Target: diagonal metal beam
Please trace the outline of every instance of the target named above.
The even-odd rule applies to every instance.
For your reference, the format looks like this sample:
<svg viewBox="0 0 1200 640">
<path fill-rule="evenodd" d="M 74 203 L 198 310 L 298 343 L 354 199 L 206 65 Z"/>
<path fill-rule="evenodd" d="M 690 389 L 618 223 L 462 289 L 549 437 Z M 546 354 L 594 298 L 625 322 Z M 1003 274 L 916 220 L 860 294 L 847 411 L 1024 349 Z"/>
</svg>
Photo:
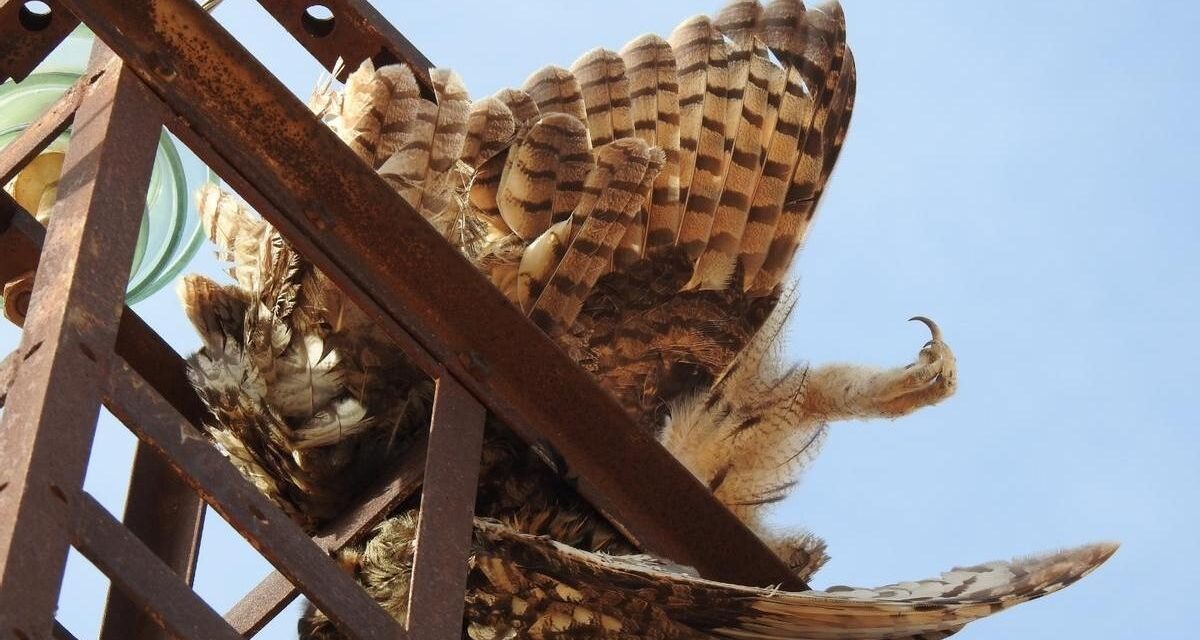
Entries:
<svg viewBox="0 0 1200 640">
<path fill-rule="evenodd" d="M 380 178 L 368 168 L 217 23 L 187 0 L 134 0 L 118 3 L 89 0 L 62 0 L 136 71 L 176 114 L 209 143 L 215 153 L 275 206 L 263 211 L 268 220 L 411 352 L 414 340 L 492 412 L 528 441 L 549 449 L 566 463 L 561 473 L 640 547 L 697 568 L 705 577 L 750 585 L 782 584 L 795 590 L 803 586 L 779 559 L 648 434 L 638 430 L 619 405 L 549 339 L 524 318 Z"/>
<path fill-rule="evenodd" d="M 333 560 L 311 541 L 298 526 L 234 469 L 209 440 L 156 394 L 151 393 L 145 381 L 122 361 L 117 360 L 109 377 L 107 394 L 113 413 L 143 441 L 170 462 L 178 474 L 262 554 L 291 581 L 302 586 L 302 591 L 326 613 L 348 637 L 363 640 L 378 638 L 404 639 L 408 637 L 398 623 L 373 601 L 352 577 L 339 570 Z"/>
<path fill-rule="evenodd" d="M 318 547 L 327 552 L 333 552 L 359 540 L 407 499 L 413 496 L 421 487 L 424 472 L 427 439 L 423 436 L 414 439 L 397 461 L 391 472 L 374 488 L 364 493 L 355 507 L 327 527 L 324 531 L 313 538 Z M 249 638 L 256 634 L 299 594 L 299 590 L 282 574 L 275 571 L 262 580 L 255 588 L 226 613 L 225 618 L 240 633 Z"/>
<path fill-rule="evenodd" d="M 261 5 L 300 43 L 327 69 L 332 70 L 339 60 L 343 63 L 342 80 L 366 59 L 372 59 L 376 65 L 382 65 L 403 62 L 411 67 L 425 97 L 434 99 L 434 91 L 429 72 L 433 64 L 366 0 L 327 0 L 320 3 L 330 14 L 327 19 L 316 18 L 308 9 L 315 4 L 310 0 L 258 0 Z"/>
<path fill-rule="evenodd" d="M 44 17 L 31 10 L 25 0 L 0 0 L 0 57 L 0 83 L 10 79 L 21 80 L 31 73 L 36 66 L 78 26 L 79 20 L 62 7 L 58 0 L 43 0 L 49 9 L 49 13 Z"/>
<path fill-rule="evenodd" d="M 21 169 L 38 155 L 64 131 L 71 125 L 83 97 L 100 74 L 89 74 L 81 77 L 60 99 L 33 122 L 14 140 L 0 150 L 0 185 L 8 184 L 19 173 Z"/>
<path fill-rule="evenodd" d="M 187 640 L 242 640 L 240 636 L 177 575 L 90 495 L 81 491 L 70 500 L 73 507 L 69 526 L 74 546 L 98 568 L 107 575 L 122 592 L 172 637 Z"/>
<path fill-rule="evenodd" d="M 69 543 L 63 525 L 69 516 L 67 497 L 80 490 L 100 406 L 100 385 L 108 372 L 129 269 L 140 225 L 151 168 L 164 115 L 161 106 L 130 71 L 121 68 L 96 85 L 80 106 L 74 137 L 66 153 L 58 203 L 55 208 L 20 345 L 21 361 L 0 422 L 0 539 L 0 626 L 15 637 L 48 638 Z"/>
</svg>

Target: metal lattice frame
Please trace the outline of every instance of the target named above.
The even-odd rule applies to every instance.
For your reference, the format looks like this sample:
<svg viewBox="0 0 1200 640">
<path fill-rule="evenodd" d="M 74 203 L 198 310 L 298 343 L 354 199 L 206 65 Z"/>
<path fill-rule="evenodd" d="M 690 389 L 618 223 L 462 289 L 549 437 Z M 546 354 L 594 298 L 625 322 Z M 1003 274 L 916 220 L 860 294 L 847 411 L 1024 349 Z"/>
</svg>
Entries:
<svg viewBox="0 0 1200 640">
<path fill-rule="evenodd" d="M 20 348 L 0 363 L 0 402 L 7 403 L 0 424 L 0 638 L 72 637 L 52 619 L 69 545 L 75 547 L 113 580 L 100 638 L 108 639 L 175 637 L 201 639 L 251 637 L 302 591 L 352 638 L 459 638 L 470 531 L 485 412 L 493 412 L 527 441 L 555 450 L 581 493 L 638 546 L 694 567 L 707 577 L 731 582 L 804 588 L 784 564 L 545 336 L 532 325 L 226 32 L 190 0 L 48 0 L 50 17 L 32 15 L 21 0 L 0 0 L 0 80 L 25 77 L 82 19 L 103 41 L 81 81 L 0 154 L 0 183 L 6 182 L 69 125 L 75 124 L 49 232 L 0 192 L 0 283 L 8 283 L 10 315 L 25 321 Z M 378 322 L 437 383 L 430 436 L 410 449 L 383 481 L 342 518 L 312 539 L 237 473 L 200 433 L 205 410 L 187 381 L 184 362 L 121 300 L 155 147 L 162 125 L 175 134 Z M 350 70 L 369 57 L 379 64 L 406 61 L 430 96 L 429 62 L 364 0 L 325 0 L 334 22 L 315 26 L 304 16 L 307 0 L 259 0 L 326 69 L 342 58 Z M 409 618 L 402 629 L 337 567 L 327 553 L 354 541 L 424 485 Z M 277 569 L 222 617 L 190 591 L 205 503 L 226 518 Z M 81 489 L 101 401 L 140 438 L 122 523 Z"/>
</svg>

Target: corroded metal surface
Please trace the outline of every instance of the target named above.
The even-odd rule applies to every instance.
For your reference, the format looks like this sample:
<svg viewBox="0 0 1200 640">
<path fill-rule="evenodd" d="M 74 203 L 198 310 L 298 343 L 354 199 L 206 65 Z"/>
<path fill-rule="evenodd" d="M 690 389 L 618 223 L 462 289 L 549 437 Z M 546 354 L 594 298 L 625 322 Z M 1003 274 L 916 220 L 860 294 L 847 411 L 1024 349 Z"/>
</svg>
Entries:
<svg viewBox="0 0 1200 640">
<path fill-rule="evenodd" d="M 189 583 L 194 575 L 204 511 L 202 501 L 157 454 L 139 441 L 126 502 L 124 521 L 131 532 L 171 569 Z M 200 425 L 207 411 L 187 379 L 185 362 L 127 306 L 123 311 L 117 333 L 115 352 L 153 384 L 157 391 L 194 425 Z M 36 266 L 45 233 L 41 224 L 24 212 L 4 193 L 0 195 L 0 274 Z M 110 592 L 101 633 L 101 639 L 140 640 L 157 640 L 165 634 L 141 609 L 120 592 Z"/>
<path fill-rule="evenodd" d="M 454 378 L 526 440 L 554 451 L 566 464 L 563 473 L 596 506 L 643 548 L 697 568 L 706 577 L 745 584 L 802 587 L 781 561 L 650 436 L 638 430 L 620 407 L 507 301 L 273 77 L 199 9 L 185 0 L 141 0 L 119 3 L 64 0 L 159 94 L 236 172 L 275 206 L 262 211 L 269 221 L 399 339 L 409 335 L 443 365 Z"/>
<path fill-rule="evenodd" d="M 0 425 L 0 514 L 0 626 L 18 637 L 49 637 L 68 544 L 62 524 L 68 516 L 67 498 L 81 488 L 100 403 L 100 386 L 108 372 L 130 264 L 137 236 L 162 119 L 161 106 L 130 71 L 119 70 L 100 81 L 81 104 L 75 135 L 67 151 L 54 221 L 47 239 L 20 345 L 21 359 Z"/>
<path fill-rule="evenodd" d="M 188 585 L 91 496 L 82 491 L 68 499 L 72 506 L 69 527 L 74 546 L 108 576 L 125 595 L 172 637 L 187 640 L 241 640 L 240 636 L 214 611 L 190 589 Z"/>
<path fill-rule="evenodd" d="M 446 596 L 465 592 L 486 412 L 480 404 L 452 379 L 444 378 L 437 382 L 429 439 L 409 599 L 407 627 L 414 638 L 427 640 L 462 637 L 464 600 Z"/>
<path fill-rule="evenodd" d="M 122 520 L 127 530 L 157 559 L 186 585 L 190 586 L 194 577 L 205 510 L 204 504 L 197 494 L 176 476 L 171 466 L 149 447 L 139 441 L 134 460 L 126 506 Z M 148 616 L 146 608 L 120 591 L 110 590 L 99 638 L 103 640 L 167 640 L 170 636 Z"/>
<path fill-rule="evenodd" d="M 338 569 L 336 563 L 310 540 L 297 525 L 238 473 L 205 437 L 167 403 L 150 390 L 146 382 L 123 361 L 117 360 L 109 377 L 107 397 L 113 413 L 143 441 L 170 462 L 176 472 L 264 556 L 328 615 L 348 637 L 363 640 L 374 638 L 406 638 L 402 628 L 364 592 L 351 577 Z"/>
<path fill-rule="evenodd" d="M 0 0 L 0 83 L 10 79 L 21 80 L 25 78 L 79 24 L 79 20 L 63 8 L 58 0 L 43 0 L 50 11 L 43 16 L 29 8 L 24 0 Z"/>
<path fill-rule="evenodd" d="M 331 524 L 312 540 L 323 550 L 331 552 L 358 541 L 404 501 L 414 495 L 420 488 L 423 480 L 426 443 L 425 437 L 417 437 L 400 457 L 390 473 L 386 474 L 378 485 L 361 496 L 356 506 Z M 250 637 L 257 633 L 279 612 L 300 593 L 288 579 L 276 571 L 266 577 L 225 615 L 226 620 L 243 635 Z"/>
<path fill-rule="evenodd" d="M 368 58 L 378 65 L 403 62 L 410 66 L 426 98 L 435 99 L 429 72 L 433 64 L 393 26 L 367 0 L 326 0 L 318 4 L 329 13 L 319 13 L 310 0 L 259 0 L 260 4 L 327 69 L 332 69 L 340 59 L 343 64 L 341 80 Z"/>
<path fill-rule="evenodd" d="M 82 99 L 98 75 L 86 74 L 79 79 L 54 105 L 42 114 L 32 123 L 14 140 L 0 150 L 0 185 L 8 184 L 26 164 L 38 155 L 64 131 L 71 125 Z"/>
</svg>

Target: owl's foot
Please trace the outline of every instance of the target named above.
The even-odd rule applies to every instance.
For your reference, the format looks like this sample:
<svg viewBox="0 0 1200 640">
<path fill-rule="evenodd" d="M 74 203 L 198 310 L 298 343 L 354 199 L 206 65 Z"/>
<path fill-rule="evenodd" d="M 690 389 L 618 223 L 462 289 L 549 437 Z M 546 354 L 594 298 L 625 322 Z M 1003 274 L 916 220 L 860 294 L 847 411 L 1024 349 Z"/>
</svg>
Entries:
<svg viewBox="0 0 1200 640">
<path fill-rule="evenodd" d="M 890 370 L 882 374 L 877 382 L 877 414 L 881 417 L 896 417 L 942 401 L 954 393 L 957 383 L 956 362 L 953 352 L 943 340 L 939 327 L 930 319 L 918 316 L 909 320 L 922 322 L 930 329 L 932 337 L 921 349 L 915 362 L 901 368 Z"/>
<path fill-rule="evenodd" d="M 824 421 L 851 419 L 894 418 L 937 403 L 953 394 L 956 387 L 956 363 L 953 353 L 944 341 L 938 326 L 926 317 L 913 318 L 929 326 L 933 338 L 923 346 L 914 362 L 905 366 L 882 370 L 858 365 L 836 364 L 827 365 L 811 370 L 805 388 L 805 412 L 809 418 Z"/>
</svg>

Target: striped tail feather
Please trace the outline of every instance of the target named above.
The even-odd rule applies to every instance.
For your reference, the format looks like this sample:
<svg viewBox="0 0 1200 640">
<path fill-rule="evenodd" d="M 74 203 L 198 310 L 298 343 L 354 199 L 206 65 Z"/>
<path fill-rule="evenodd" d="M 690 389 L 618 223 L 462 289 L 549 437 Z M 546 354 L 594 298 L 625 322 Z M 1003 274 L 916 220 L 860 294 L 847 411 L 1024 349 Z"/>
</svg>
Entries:
<svg viewBox="0 0 1200 640">
<path fill-rule="evenodd" d="M 512 111 L 506 103 L 493 95 L 471 103 L 467 118 L 467 126 L 460 158 L 470 169 L 478 169 L 480 165 L 505 150 L 510 146 L 517 131 L 517 123 Z"/>
<path fill-rule="evenodd" d="M 468 620 L 532 622 L 523 638 L 552 638 L 566 629 L 550 624 L 556 614 L 570 621 L 569 629 L 582 637 L 708 637 L 750 640 L 923 640 L 948 637 L 974 621 L 1063 589 L 1096 569 L 1116 552 L 1116 544 L 1102 543 L 1036 556 L 951 569 L 935 578 L 869 588 L 834 587 L 821 591 L 790 592 L 713 582 L 696 577 L 688 570 L 648 556 L 611 556 L 583 551 L 545 538 L 521 534 L 495 521 L 476 519 L 472 567 L 478 574 L 468 595 Z M 522 601 L 519 617 L 509 605 L 511 598 Z"/>
<path fill-rule="evenodd" d="M 508 152 L 500 180 L 497 204 L 501 216 L 512 231 L 526 241 L 531 241 L 548 229 L 553 222 L 567 219 L 578 204 L 585 176 L 592 169 L 593 161 L 586 129 L 581 121 L 563 113 L 550 113 L 541 117 L 521 135 L 518 141 Z"/>
<path fill-rule="evenodd" d="M 719 11 L 714 22 L 715 26 L 725 35 L 731 39 L 739 48 L 746 48 L 751 46 L 755 38 L 761 38 L 763 14 L 763 8 L 757 0 L 732 0 Z"/>
<path fill-rule="evenodd" d="M 493 97 L 502 102 L 507 106 L 513 115 L 518 127 L 528 124 L 541 113 L 537 104 L 531 96 L 523 90 L 511 88 L 506 88 L 497 92 Z"/>
<path fill-rule="evenodd" d="M 706 35 L 699 46 L 707 61 L 703 74 L 704 89 L 699 111 L 699 127 L 693 130 L 688 127 L 695 119 L 681 122 L 681 146 L 687 141 L 695 140 L 694 162 L 685 200 L 681 192 L 683 208 L 678 244 L 692 261 L 698 258 L 706 244 L 723 185 L 726 168 L 726 143 L 733 125 L 728 120 L 730 87 L 733 83 L 730 72 L 730 48 L 716 28 L 705 19 Z"/>
</svg>

